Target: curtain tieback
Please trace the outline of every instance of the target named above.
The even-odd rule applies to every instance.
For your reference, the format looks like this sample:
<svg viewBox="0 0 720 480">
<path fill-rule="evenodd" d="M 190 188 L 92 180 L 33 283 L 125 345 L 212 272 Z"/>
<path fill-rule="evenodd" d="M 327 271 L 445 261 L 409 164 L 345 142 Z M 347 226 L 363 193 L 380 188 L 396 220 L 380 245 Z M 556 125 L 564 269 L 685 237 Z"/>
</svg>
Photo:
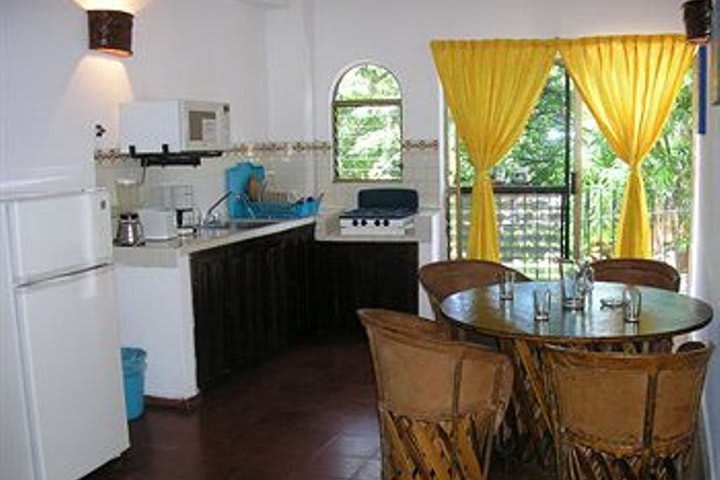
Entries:
<svg viewBox="0 0 720 480">
<path fill-rule="evenodd" d="M 639 161 L 638 163 L 632 166 L 629 173 L 632 176 L 641 176 L 642 171 L 641 170 L 641 164 Z"/>
<path fill-rule="evenodd" d="M 481 186 L 488 186 L 492 189 L 492 182 L 490 177 L 490 173 L 489 168 L 485 170 L 477 170 L 473 184 L 473 189 L 478 188 Z"/>
</svg>

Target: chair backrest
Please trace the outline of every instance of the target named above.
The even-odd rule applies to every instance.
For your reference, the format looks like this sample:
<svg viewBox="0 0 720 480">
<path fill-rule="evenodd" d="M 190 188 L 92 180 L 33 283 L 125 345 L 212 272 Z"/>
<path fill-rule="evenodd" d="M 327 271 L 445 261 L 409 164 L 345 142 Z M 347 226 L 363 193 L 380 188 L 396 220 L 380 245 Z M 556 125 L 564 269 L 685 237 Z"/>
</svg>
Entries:
<svg viewBox="0 0 720 480">
<path fill-rule="evenodd" d="M 439 328 L 436 322 L 414 315 L 396 311 L 384 309 L 360 309 L 357 313 L 366 329 L 371 325 L 375 327 L 396 332 L 398 334 L 433 340 L 450 340 L 444 329 Z"/>
<path fill-rule="evenodd" d="M 498 283 L 500 274 L 506 271 L 512 271 L 516 273 L 516 282 L 531 281 L 528 277 L 516 270 L 496 262 L 480 260 L 453 260 L 435 262 L 424 265 L 419 269 L 419 281 L 428 294 L 436 319 L 441 319 L 440 305 L 447 296 L 453 293 L 464 290 Z"/>
<path fill-rule="evenodd" d="M 444 478 L 451 469 L 455 473 L 446 478 L 486 478 L 493 435 L 501 421 L 509 400 L 513 376 L 512 365 L 507 356 L 478 346 L 445 340 L 435 335 L 434 322 L 413 315 L 377 309 L 362 309 L 358 314 L 367 332 L 374 368 L 377 387 L 383 457 L 384 478 L 410 478 L 413 472 L 420 472 L 424 475 L 416 478 Z"/>
<path fill-rule="evenodd" d="M 673 469 L 680 458 L 688 453 L 694 439 L 697 425 L 697 415 L 707 364 L 713 349 L 712 345 L 675 353 L 636 355 L 593 352 L 564 349 L 557 347 L 543 347 L 542 356 L 561 478 L 596 478 L 591 472 L 598 468 L 609 471 L 615 468 L 632 473 L 641 479 L 651 469 Z M 627 478 L 620 474 L 608 478 Z"/>
<path fill-rule="evenodd" d="M 595 281 L 610 281 L 654 287 L 677 292 L 680 287 L 680 276 L 677 270 L 666 263 L 653 260 L 632 258 L 617 258 L 597 261 L 592 264 Z"/>
</svg>

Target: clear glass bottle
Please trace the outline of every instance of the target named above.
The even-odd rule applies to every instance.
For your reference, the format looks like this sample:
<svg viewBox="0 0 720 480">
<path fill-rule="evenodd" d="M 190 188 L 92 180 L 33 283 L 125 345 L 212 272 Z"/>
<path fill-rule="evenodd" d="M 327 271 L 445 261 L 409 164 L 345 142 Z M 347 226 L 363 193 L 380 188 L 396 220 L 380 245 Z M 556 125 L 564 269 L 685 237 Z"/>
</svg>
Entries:
<svg viewBox="0 0 720 480">
<path fill-rule="evenodd" d="M 560 259 L 559 264 L 562 300 L 562 304 L 564 308 L 578 310 L 584 309 L 584 304 L 585 296 L 583 291 L 581 291 L 580 278 L 580 267 L 576 261 L 572 259 Z"/>
<path fill-rule="evenodd" d="M 577 283 L 578 281 L 578 288 L 579 292 L 583 295 L 587 295 L 591 293 L 594 287 L 594 270 L 589 261 L 585 260 L 580 264 L 579 269 Z"/>
</svg>

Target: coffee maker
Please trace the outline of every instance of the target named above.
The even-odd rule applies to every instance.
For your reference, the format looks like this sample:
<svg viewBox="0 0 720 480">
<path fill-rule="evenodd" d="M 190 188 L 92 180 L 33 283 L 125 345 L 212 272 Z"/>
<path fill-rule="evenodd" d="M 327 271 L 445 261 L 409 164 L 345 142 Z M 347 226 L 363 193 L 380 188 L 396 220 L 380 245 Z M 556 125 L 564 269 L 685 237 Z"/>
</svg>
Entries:
<svg viewBox="0 0 720 480">
<path fill-rule="evenodd" d="M 115 186 L 119 212 L 118 224 L 114 240 L 114 244 L 120 246 L 139 246 L 145 244 L 142 225 L 138 213 L 141 202 L 140 195 L 140 184 L 137 180 L 122 178 L 116 180 Z"/>
<path fill-rule="evenodd" d="M 197 227 L 197 222 L 195 208 L 193 186 L 189 184 L 162 184 L 150 188 L 148 192 L 148 204 L 153 207 L 168 209 L 173 212 L 175 226 L 179 235 L 192 235 Z"/>
<path fill-rule="evenodd" d="M 192 234 L 197 226 L 195 211 L 193 189 L 192 185 L 180 184 L 170 186 L 171 208 L 175 209 L 176 222 L 176 226 L 180 235 L 187 234 Z"/>
</svg>

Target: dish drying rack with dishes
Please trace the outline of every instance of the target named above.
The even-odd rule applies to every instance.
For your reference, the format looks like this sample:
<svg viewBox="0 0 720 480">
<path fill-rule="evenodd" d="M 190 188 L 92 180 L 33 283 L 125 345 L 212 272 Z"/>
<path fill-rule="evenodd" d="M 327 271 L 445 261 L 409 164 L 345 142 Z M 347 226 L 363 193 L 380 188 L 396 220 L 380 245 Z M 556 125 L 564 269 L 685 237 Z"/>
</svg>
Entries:
<svg viewBox="0 0 720 480">
<path fill-rule="evenodd" d="M 258 218 L 287 219 L 300 218 L 315 215 L 319 208 L 322 198 L 322 194 L 315 198 L 311 196 L 299 198 L 294 194 L 287 192 L 270 190 L 266 181 L 264 167 L 247 162 L 242 162 L 226 170 L 227 191 L 235 193 L 229 197 L 228 206 L 228 218 Z"/>
<path fill-rule="evenodd" d="M 238 195 L 239 203 L 244 204 L 239 216 L 230 216 L 233 218 L 281 218 L 285 219 L 300 218 L 315 215 L 318 211 L 322 195 L 317 198 L 309 197 L 302 198 L 294 202 L 284 201 L 251 201 L 246 194 L 242 193 Z"/>
</svg>

